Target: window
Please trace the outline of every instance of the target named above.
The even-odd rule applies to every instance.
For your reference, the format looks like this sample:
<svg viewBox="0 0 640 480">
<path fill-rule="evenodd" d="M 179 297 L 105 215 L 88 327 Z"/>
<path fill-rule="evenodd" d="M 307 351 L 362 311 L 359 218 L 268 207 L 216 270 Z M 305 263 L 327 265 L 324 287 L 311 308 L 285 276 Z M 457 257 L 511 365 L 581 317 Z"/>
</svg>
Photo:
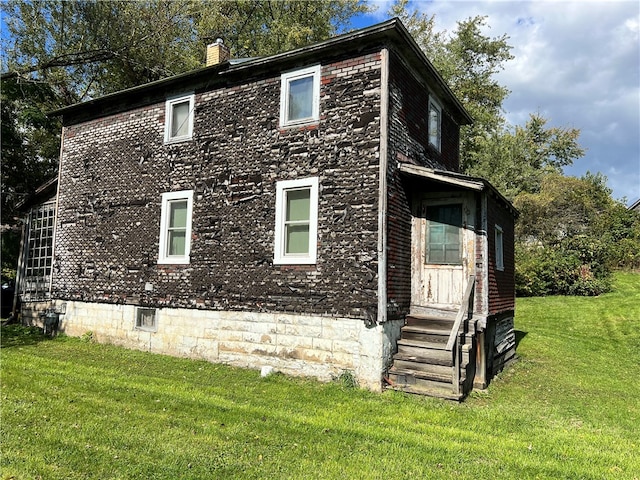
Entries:
<svg viewBox="0 0 640 480">
<path fill-rule="evenodd" d="M 276 200 L 276 219 L 274 264 L 315 264 L 317 251 L 317 229 L 318 177 L 299 180 L 282 181 L 277 183 Z"/>
<path fill-rule="evenodd" d="M 150 331 L 154 332 L 157 331 L 156 314 L 156 310 L 152 308 L 136 308 L 135 328 L 139 330 Z"/>
<path fill-rule="evenodd" d="M 193 123 L 194 101 L 195 96 L 192 94 L 174 98 L 166 101 L 165 122 L 165 143 L 178 142 L 192 139 Z"/>
<path fill-rule="evenodd" d="M 426 263 L 433 264 L 447 264 L 458 265 L 462 264 L 462 205 L 458 204 L 446 205 L 429 206 L 427 210 Z"/>
<path fill-rule="evenodd" d="M 503 230 L 500 226 L 496 225 L 495 228 L 495 242 L 496 268 L 501 271 L 505 270 L 504 269 L 504 261 L 503 238 Z"/>
<path fill-rule="evenodd" d="M 429 105 L 429 119 L 428 123 L 429 137 L 429 142 L 440 152 L 441 146 L 441 107 L 434 100 L 430 100 Z"/>
<path fill-rule="evenodd" d="M 160 246 L 158 261 L 159 264 L 188 264 L 190 260 L 189 257 L 190 249 L 193 191 L 178 191 L 163 194 L 162 199 Z"/>
<path fill-rule="evenodd" d="M 282 74 L 281 79 L 281 93 L 280 124 L 282 127 L 299 125 L 317 122 L 319 118 L 320 78 L 320 65 Z"/>
<path fill-rule="evenodd" d="M 22 269 L 20 284 L 20 294 L 23 301 L 35 301 L 48 299 L 50 293 L 51 275 L 53 259 L 53 246 L 55 211 L 55 202 L 49 202 L 32 209 L 29 216 L 25 248 L 27 253 Z"/>
</svg>

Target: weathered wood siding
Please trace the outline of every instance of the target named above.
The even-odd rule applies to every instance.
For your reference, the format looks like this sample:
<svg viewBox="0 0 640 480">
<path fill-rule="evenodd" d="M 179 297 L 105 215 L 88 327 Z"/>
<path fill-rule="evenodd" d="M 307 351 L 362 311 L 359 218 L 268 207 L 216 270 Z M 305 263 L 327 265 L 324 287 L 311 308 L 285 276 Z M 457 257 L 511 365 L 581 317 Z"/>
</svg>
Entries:
<svg viewBox="0 0 640 480">
<path fill-rule="evenodd" d="M 513 212 L 507 209 L 503 202 L 489 194 L 487 201 L 487 219 L 488 267 L 488 299 L 489 314 L 496 314 L 504 312 L 512 312 L 515 308 L 515 261 L 514 238 L 514 220 Z M 504 270 L 498 270 L 496 266 L 496 253 L 495 234 L 496 224 L 503 228 L 503 246 Z"/>
<path fill-rule="evenodd" d="M 164 307 L 325 314 L 372 320 L 377 316 L 377 251 L 379 119 L 380 105 L 380 52 L 372 51 L 347 58 L 337 58 L 323 62 L 319 126 L 279 130 L 280 71 L 229 80 L 227 86 L 196 91 L 193 141 L 164 145 L 165 99 L 131 110 L 65 127 L 59 191 L 59 209 L 53 291 L 55 298 L 93 302 L 134 304 Z M 276 181 L 317 176 L 319 180 L 318 262 L 310 266 L 273 266 Z M 190 265 L 157 265 L 162 192 L 194 189 L 191 259 Z M 184 91 L 167 92 L 166 96 L 190 92 L 187 85 Z"/>
</svg>

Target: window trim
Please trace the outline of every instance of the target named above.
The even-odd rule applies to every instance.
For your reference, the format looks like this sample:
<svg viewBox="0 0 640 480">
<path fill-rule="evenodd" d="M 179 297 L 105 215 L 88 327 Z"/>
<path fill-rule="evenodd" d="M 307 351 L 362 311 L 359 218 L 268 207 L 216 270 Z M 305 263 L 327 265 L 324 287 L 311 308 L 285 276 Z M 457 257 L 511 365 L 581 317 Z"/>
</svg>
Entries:
<svg viewBox="0 0 640 480">
<path fill-rule="evenodd" d="M 181 191 L 169 192 L 162 194 L 161 216 L 160 227 L 159 245 L 158 264 L 190 264 L 190 251 L 192 223 L 193 199 L 193 190 L 185 190 Z M 169 256 L 167 253 L 169 234 L 168 236 L 170 203 L 178 200 L 187 200 L 187 214 L 185 236 L 185 250 L 184 255 L 179 255 Z"/>
<path fill-rule="evenodd" d="M 276 185 L 276 201 L 275 224 L 274 253 L 274 264 L 281 265 L 291 264 L 294 265 L 309 265 L 316 264 L 317 260 L 318 224 L 318 201 L 319 181 L 318 177 L 310 177 L 310 178 L 280 181 Z M 309 188 L 310 192 L 309 233 L 309 246 L 307 254 L 285 254 L 285 239 L 286 195 L 288 191 L 304 189 Z"/>
<path fill-rule="evenodd" d="M 429 144 L 436 148 L 440 153 L 441 149 L 442 129 L 442 108 L 439 102 L 434 98 L 430 97 L 429 101 L 428 116 L 428 136 Z M 435 135 L 435 143 L 432 139 L 433 134 L 431 130 L 432 125 L 431 122 L 431 112 L 433 108 L 438 114 L 438 122 L 437 131 Z"/>
<path fill-rule="evenodd" d="M 166 144 L 182 142 L 191 140 L 193 137 L 194 113 L 195 94 L 191 93 L 191 94 L 184 95 L 168 98 L 165 103 L 165 119 L 164 142 Z M 173 108 L 175 105 L 184 103 L 189 101 L 188 133 L 185 135 L 173 137 L 171 136 L 173 113 Z"/>
<path fill-rule="evenodd" d="M 501 226 L 495 224 L 495 232 L 494 236 L 495 240 L 495 257 L 496 269 L 499 271 L 504 271 L 504 232 Z"/>
<path fill-rule="evenodd" d="M 431 203 L 427 205 L 426 210 L 425 234 L 424 245 L 425 250 L 424 259 L 425 265 L 434 266 L 462 267 L 464 261 L 463 254 L 464 256 L 464 206 L 462 202 L 444 202 Z M 458 260 L 455 262 L 448 262 L 444 261 L 440 262 L 434 261 L 430 258 L 431 251 L 430 236 L 430 232 L 432 220 L 429 220 L 429 216 L 428 213 L 429 209 L 447 207 L 455 207 L 460 207 L 461 217 L 461 226 L 455 228 L 459 228 L 458 247 Z M 437 222 L 436 223 L 441 224 L 441 222 Z M 445 245 L 446 243 L 441 244 Z"/>
<path fill-rule="evenodd" d="M 319 119 L 319 115 L 321 72 L 321 64 L 293 71 L 287 72 L 281 74 L 281 86 L 280 90 L 281 94 L 280 103 L 280 127 L 290 127 L 318 123 Z M 290 81 L 312 76 L 313 79 L 312 104 L 312 113 L 311 117 L 307 117 L 302 119 L 288 120 L 289 94 Z"/>
</svg>

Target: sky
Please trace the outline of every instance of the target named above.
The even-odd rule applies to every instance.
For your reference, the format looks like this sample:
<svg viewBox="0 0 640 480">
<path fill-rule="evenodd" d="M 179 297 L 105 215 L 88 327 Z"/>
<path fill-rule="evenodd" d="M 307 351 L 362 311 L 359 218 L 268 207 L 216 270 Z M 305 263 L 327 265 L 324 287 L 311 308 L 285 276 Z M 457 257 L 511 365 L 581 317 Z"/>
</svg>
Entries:
<svg viewBox="0 0 640 480">
<path fill-rule="evenodd" d="M 547 127 L 576 128 L 582 132 L 577 142 L 587 151 L 584 156 L 565 169 L 565 174 L 579 177 L 587 172 L 604 174 L 616 200 L 624 199 L 628 205 L 640 197 L 640 3 L 636 0 L 613 1 L 591 0 L 572 1 L 438 0 L 428 1 L 411 0 L 410 7 L 435 17 L 437 30 L 452 32 L 458 21 L 479 15 L 487 16 L 485 35 L 492 37 L 508 36 L 514 57 L 497 76 L 497 80 L 512 92 L 503 104 L 507 121 L 512 125 L 524 125 L 531 113 L 538 113 L 548 120 Z M 378 7 L 376 12 L 358 18 L 353 26 L 364 27 L 387 20 L 391 0 L 369 1 Z"/>
</svg>

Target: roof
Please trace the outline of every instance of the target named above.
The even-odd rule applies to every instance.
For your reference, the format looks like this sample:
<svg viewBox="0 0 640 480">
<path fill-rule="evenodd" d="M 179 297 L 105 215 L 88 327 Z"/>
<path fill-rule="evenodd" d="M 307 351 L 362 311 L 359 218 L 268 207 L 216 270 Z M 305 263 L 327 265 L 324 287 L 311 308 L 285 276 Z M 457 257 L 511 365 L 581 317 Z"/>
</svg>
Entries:
<svg viewBox="0 0 640 480">
<path fill-rule="evenodd" d="M 628 208 L 630 210 L 634 210 L 640 212 L 640 197 L 639 199 L 632 203 Z"/>
<path fill-rule="evenodd" d="M 447 185 L 461 188 L 465 190 L 479 191 L 489 191 L 497 198 L 502 201 L 509 210 L 517 217 L 519 213 L 509 200 L 505 197 L 489 182 L 482 178 L 470 176 L 456 172 L 434 169 L 406 163 L 399 163 L 399 171 L 403 174 L 428 180 Z"/>
<path fill-rule="evenodd" d="M 50 115 L 63 117 L 63 123 L 67 125 L 94 118 L 117 113 L 148 104 L 155 103 L 176 91 L 191 89 L 196 92 L 223 86 L 233 82 L 244 81 L 264 73 L 277 73 L 285 69 L 341 54 L 352 52 L 357 53 L 368 47 L 379 46 L 392 48 L 408 62 L 411 67 L 432 81 L 429 85 L 446 105 L 453 116 L 460 124 L 472 124 L 472 118 L 425 55 L 399 19 L 395 18 L 382 23 L 331 38 L 327 40 L 293 50 L 266 57 L 248 59 L 242 62 L 228 61 L 221 64 L 206 67 L 121 91 L 53 111 Z"/>
<path fill-rule="evenodd" d="M 58 177 L 56 176 L 51 178 L 41 185 L 30 195 L 16 204 L 16 209 L 20 211 L 26 211 L 34 205 L 45 202 L 54 198 L 57 192 L 57 187 Z"/>
</svg>

